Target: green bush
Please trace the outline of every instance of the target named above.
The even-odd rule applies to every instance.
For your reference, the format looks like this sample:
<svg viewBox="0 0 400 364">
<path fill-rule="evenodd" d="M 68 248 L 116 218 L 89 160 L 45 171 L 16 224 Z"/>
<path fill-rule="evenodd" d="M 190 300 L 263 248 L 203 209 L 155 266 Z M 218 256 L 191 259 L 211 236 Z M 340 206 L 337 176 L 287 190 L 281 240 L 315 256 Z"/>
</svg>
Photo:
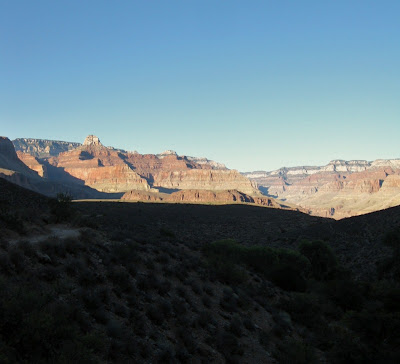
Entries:
<svg viewBox="0 0 400 364">
<path fill-rule="evenodd" d="M 334 278 L 335 274 L 337 270 L 338 264 L 336 257 L 330 246 L 322 241 L 319 240 L 315 241 L 302 241 L 299 247 L 299 250 L 301 254 L 308 258 L 311 264 L 311 271 L 312 277 L 318 280 L 325 280 Z"/>
<path fill-rule="evenodd" d="M 73 214 L 73 210 L 71 204 L 72 200 L 72 196 L 66 193 L 58 193 L 55 199 L 53 199 L 49 201 L 50 209 L 51 212 L 54 217 L 56 223 L 67 221 L 71 218 Z"/>
<path fill-rule="evenodd" d="M 285 249 L 279 249 L 261 246 L 244 246 L 232 240 L 223 240 L 207 244 L 203 248 L 203 252 L 209 262 L 209 266 L 212 267 L 217 274 L 217 278 L 227 283 L 241 283 L 245 281 L 244 275 L 245 271 L 238 269 L 235 265 L 242 265 L 259 273 L 264 275 L 264 277 L 272 281 L 283 289 L 292 290 L 304 291 L 306 287 L 306 277 L 309 273 L 310 267 L 310 263 L 308 259 L 297 252 L 293 250 Z M 235 276 L 234 280 L 230 277 Z"/>
<path fill-rule="evenodd" d="M 318 363 L 318 361 L 313 348 L 308 345 L 302 341 L 297 340 L 290 338 L 278 344 L 275 354 L 276 358 L 280 364 L 309 364 Z"/>
</svg>

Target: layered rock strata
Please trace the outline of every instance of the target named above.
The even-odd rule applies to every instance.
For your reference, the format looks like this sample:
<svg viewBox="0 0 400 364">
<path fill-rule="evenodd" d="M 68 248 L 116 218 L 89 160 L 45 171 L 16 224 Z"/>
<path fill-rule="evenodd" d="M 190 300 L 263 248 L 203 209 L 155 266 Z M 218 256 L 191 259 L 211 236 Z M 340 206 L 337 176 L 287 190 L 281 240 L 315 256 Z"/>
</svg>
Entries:
<svg viewBox="0 0 400 364">
<path fill-rule="evenodd" d="M 377 160 L 373 162 L 361 161 L 344 161 L 336 160 L 323 167 L 303 167 L 283 168 L 276 171 L 268 172 L 259 171 L 244 174 L 259 184 L 260 188 L 267 194 L 300 206 L 308 210 L 310 214 L 340 218 L 352 216 L 375 211 L 400 204 L 400 188 L 398 182 L 400 178 L 400 159 L 392 160 Z"/>
<path fill-rule="evenodd" d="M 88 136 L 83 145 L 72 151 L 62 153 L 57 157 L 53 157 L 48 160 L 49 164 L 57 168 L 60 168 L 71 176 L 81 181 L 86 185 L 99 191 L 108 193 L 123 192 L 133 189 L 140 190 L 150 190 L 150 187 L 146 179 L 141 177 L 125 160 L 118 151 L 107 148 L 103 146 L 98 138 L 94 136 Z"/>
<path fill-rule="evenodd" d="M 59 141 L 49 140 L 44 139 L 24 138 L 20 138 L 13 140 L 14 148 L 15 146 L 16 151 L 20 151 L 24 153 L 28 153 L 33 156 L 39 158 L 45 158 L 58 155 L 64 152 L 75 149 L 81 145 L 81 143 Z"/>
<path fill-rule="evenodd" d="M 256 197 L 245 194 L 236 190 L 221 190 L 217 191 L 205 190 L 196 190 L 191 189 L 187 190 L 182 190 L 174 192 L 170 194 L 138 191 L 130 191 L 124 194 L 121 200 L 123 201 L 136 202 L 142 201 L 143 202 L 158 202 L 189 203 L 211 203 L 218 204 L 241 203 L 247 203 L 278 208 L 286 208 L 291 209 L 291 207 L 278 202 L 272 198 L 264 197 Z"/>
<path fill-rule="evenodd" d="M 256 187 L 250 180 L 234 170 L 228 170 L 220 165 L 206 159 L 200 159 L 201 163 L 197 163 L 195 159 L 184 156 L 178 156 L 174 151 L 168 151 L 158 155 L 123 152 L 103 146 L 96 136 L 90 135 L 85 140 L 82 146 L 70 151 L 62 153 L 57 156 L 48 159 L 49 164 L 55 167 L 60 168 L 71 176 L 81 181 L 86 185 L 103 192 L 125 192 L 131 190 L 150 190 L 151 188 L 169 190 L 191 189 L 212 190 L 221 190 L 236 189 L 244 193 L 252 195 L 261 195 Z"/>
</svg>

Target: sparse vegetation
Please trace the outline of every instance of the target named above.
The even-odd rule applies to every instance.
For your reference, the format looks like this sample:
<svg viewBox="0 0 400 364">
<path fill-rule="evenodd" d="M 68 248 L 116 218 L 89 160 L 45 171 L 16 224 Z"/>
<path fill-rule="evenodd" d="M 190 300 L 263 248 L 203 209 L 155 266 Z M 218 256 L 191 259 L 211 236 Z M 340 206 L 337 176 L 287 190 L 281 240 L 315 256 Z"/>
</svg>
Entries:
<svg viewBox="0 0 400 364">
<path fill-rule="evenodd" d="M 49 236 L 39 241 L 30 241 L 30 234 L 13 228 L 13 223 L 2 225 L 18 238 L 0 240 L 0 362 L 87 363 L 110 362 L 167 362 L 219 361 L 242 363 L 271 362 L 271 355 L 278 363 L 396 363 L 400 361 L 398 332 L 400 328 L 400 289 L 397 272 L 400 241 L 397 230 L 386 235 L 387 255 L 378 268 L 380 275 L 366 282 L 358 279 L 342 266 L 330 246 L 336 242 L 331 238 L 329 243 L 320 240 L 298 241 L 290 247 L 268 246 L 257 241 L 242 243 L 228 238 L 200 244 L 179 237 L 179 229 L 164 224 L 150 235 L 147 230 L 137 230 L 118 222 L 117 216 L 110 214 L 110 224 L 97 224 L 104 229 L 79 226 L 80 234 L 78 238 Z M 34 223 L 17 214 L 27 228 Z"/>
</svg>

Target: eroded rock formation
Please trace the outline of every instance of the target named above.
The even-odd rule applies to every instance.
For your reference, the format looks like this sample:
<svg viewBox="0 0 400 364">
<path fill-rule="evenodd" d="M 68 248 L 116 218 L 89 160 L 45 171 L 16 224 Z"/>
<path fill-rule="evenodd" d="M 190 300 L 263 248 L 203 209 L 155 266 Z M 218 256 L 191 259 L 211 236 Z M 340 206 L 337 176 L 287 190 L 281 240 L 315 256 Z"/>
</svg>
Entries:
<svg viewBox="0 0 400 364">
<path fill-rule="evenodd" d="M 178 203 L 214 203 L 218 204 L 241 203 L 247 203 L 278 208 L 283 208 L 292 209 L 291 207 L 278 202 L 272 198 L 266 197 L 256 197 L 245 194 L 236 190 L 220 190 L 216 191 L 206 190 L 197 190 L 189 189 L 187 190 L 182 190 L 174 192 L 170 194 L 138 191 L 130 191 L 124 194 L 124 196 L 120 199 L 124 201 L 135 202 L 141 201 L 146 202 L 154 202 L 158 201 Z"/>
<path fill-rule="evenodd" d="M 33 156 L 39 158 L 45 158 L 58 155 L 63 152 L 74 149 L 80 146 L 81 143 L 58 141 L 48 140 L 43 139 L 23 138 L 19 138 L 12 141 L 16 150 L 21 152 L 28 153 Z"/>
<path fill-rule="evenodd" d="M 131 190 L 145 190 L 149 191 L 152 187 L 170 190 L 185 189 L 218 190 L 236 189 L 244 193 L 255 195 L 260 193 L 252 182 L 235 170 L 228 170 L 220 165 L 206 159 L 200 159 L 201 163 L 197 163 L 195 158 L 190 159 L 185 156 L 178 156 L 176 152 L 167 151 L 159 155 L 131 153 L 105 147 L 96 136 L 90 135 L 85 140 L 83 144 L 74 150 L 62 153 L 57 156 L 48 159 L 49 164 L 64 171 L 85 184 L 99 191 L 108 192 L 125 192 Z"/>
<path fill-rule="evenodd" d="M 254 172 L 244 174 L 251 179 L 257 182 L 267 194 L 300 206 L 306 209 L 314 215 L 342 218 L 370 212 L 400 204 L 400 189 L 399 185 L 400 177 L 400 160 L 377 160 L 373 162 L 361 161 L 343 161 L 339 160 L 331 161 L 327 166 L 319 167 L 300 167 L 284 168 L 271 172 Z"/>
</svg>

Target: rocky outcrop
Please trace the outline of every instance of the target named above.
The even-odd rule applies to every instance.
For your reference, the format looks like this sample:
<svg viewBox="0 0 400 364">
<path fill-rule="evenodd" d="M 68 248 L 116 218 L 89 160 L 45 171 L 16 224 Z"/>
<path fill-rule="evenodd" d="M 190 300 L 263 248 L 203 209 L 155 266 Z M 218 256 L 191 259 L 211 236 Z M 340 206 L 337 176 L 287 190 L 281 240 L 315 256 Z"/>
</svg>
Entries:
<svg viewBox="0 0 400 364">
<path fill-rule="evenodd" d="M 165 198 L 166 197 L 161 194 L 156 192 L 144 191 L 133 190 L 126 192 L 121 198 L 122 201 L 139 202 L 159 202 L 164 200 Z"/>
<path fill-rule="evenodd" d="M 75 149 L 81 145 L 81 143 L 58 141 L 42 139 L 24 138 L 19 138 L 12 141 L 16 150 L 24 153 L 28 153 L 33 156 L 39 158 L 45 158 L 53 156 L 58 156 L 60 153 Z"/>
<path fill-rule="evenodd" d="M 130 202 L 157 202 L 182 203 L 195 203 L 206 204 L 211 203 L 216 204 L 247 203 L 278 208 L 292 209 L 291 207 L 278 202 L 271 198 L 265 197 L 256 197 L 245 194 L 236 190 L 221 190 L 217 191 L 205 190 L 194 190 L 190 189 L 188 190 L 182 190 L 174 192 L 170 194 L 139 191 L 130 191 L 124 194 L 124 196 L 120 200 Z"/>
<path fill-rule="evenodd" d="M 102 145 L 99 138 L 98 137 L 93 135 L 90 135 L 86 137 L 84 141 L 83 146 L 100 146 Z"/>
<path fill-rule="evenodd" d="M 154 174 L 153 186 L 171 189 L 180 189 L 184 190 L 191 189 L 214 190 L 233 190 L 235 189 L 246 194 L 253 195 L 259 193 L 255 185 L 248 179 L 243 176 L 238 172 L 234 170 L 219 170 L 188 169 L 184 170 L 165 170 Z"/>
<path fill-rule="evenodd" d="M 236 190 L 223 190 L 219 191 L 201 190 L 182 190 L 173 193 L 168 196 L 168 201 L 175 202 L 185 202 L 208 203 L 230 203 L 234 202 L 249 203 L 255 203 L 252 197 Z"/>
<path fill-rule="evenodd" d="M 39 177 L 38 174 L 26 166 L 18 157 L 15 150 L 12 142 L 6 137 L 0 137 L 0 169 L 2 169 L 5 174 L 9 175 L 16 172 L 21 173 L 21 174 L 35 178 L 35 177 Z M 8 171 L 7 173 L 4 171 Z"/>
<path fill-rule="evenodd" d="M 58 180 L 50 180 L 50 178 L 43 178 L 38 173 L 43 173 L 43 175 L 48 177 L 48 165 L 42 164 L 42 160 L 38 160 L 34 157 L 20 152 L 17 154 L 11 141 L 5 137 L 0 137 L 0 177 L 20 186 L 45 195 L 53 197 L 58 193 L 67 193 L 72 195 L 76 198 L 119 198 L 121 194 L 111 195 L 104 195 L 97 191 L 70 181 L 61 178 Z M 37 170 L 36 171 L 28 167 L 28 165 Z M 25 161 L 24 163 L 21 159 Z"/>
<path fill-rule="evenodd" d="M 30 154 L 18 151 L 17 154 L 18 158 L 29 168 L 37 173 L 38 173 L 38 175 L 42 177 L 47 178 L 47 167 L 42 163 L 35 157 Z"/>
<path fill-rule="evenodd" d="M 99 191 L 108 193 L 125 192 L 133 189 L 138 190 L 150 190 L 150 187 L 146 179 L 141 177 L 126 161 L 119 151 L 104 147 L 97 137 L 90 135 L 85 140 L 84 144 L 76 149 L 68 152 L 61 153 L 58 157 L 49 158 L 49 164 L 57 168 L 61 168 L 65 172 L 84 184 Z"/>
</svg>

